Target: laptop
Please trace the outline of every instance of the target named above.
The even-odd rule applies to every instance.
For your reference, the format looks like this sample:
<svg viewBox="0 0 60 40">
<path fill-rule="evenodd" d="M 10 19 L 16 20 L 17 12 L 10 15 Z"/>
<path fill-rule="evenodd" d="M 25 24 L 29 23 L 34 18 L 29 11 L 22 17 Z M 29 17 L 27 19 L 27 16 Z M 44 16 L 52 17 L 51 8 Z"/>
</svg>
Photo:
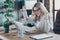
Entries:
<svg viewBox="0 0 60 40">
<path fill-rule="evenodd" d="M 30 38 L 37 40 L 47 39 L 48 38 L 52 38 L 54 36 L 51 34 L 40 34 L 38 35 L 30 36 Z"/>
</svg>

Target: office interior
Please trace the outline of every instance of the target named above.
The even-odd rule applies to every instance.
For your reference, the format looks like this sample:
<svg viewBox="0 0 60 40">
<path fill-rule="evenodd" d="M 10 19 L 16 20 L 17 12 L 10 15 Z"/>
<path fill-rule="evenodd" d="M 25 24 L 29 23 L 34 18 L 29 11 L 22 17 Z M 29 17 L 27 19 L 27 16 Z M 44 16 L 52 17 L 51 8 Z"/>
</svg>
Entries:
<svg viewBox="0 0 60 40">
<path fill-rule="evenodd" d="M 19 22 L 20 21 L 21 14 L 20 15 L 18 11 L 19 11 L 19 4 L 18 5 L 15 3 L 16 2 L 16 0 L 9 0 L 8 4 L 6 4 L 6 1 L 8 1 L 8 0 L 0 0 L 0 35 L 6 38 L 6 39 L 9 39 L 9 40 L 35 40 L 35 39 L 29 38 L 31 35 L 25 35 L 25 37 L 23 39 L 21 39 L 17 37 L 17 29 L 16 26 L 14 25 L 14 23 L 11 23 L 11 25 L 9 26 L 9 33 L 4 33 L 4 23 L 6 21 L 5 14 L 6 14 L 6 11 L 7 9 L 4 7 L 4 5 L 8 5 L 8 10 L 9 10 L 9 12 L 7 12 L 7 14 L 9 16 L 9 19 L 11 19 L 11 20 L 17 20 Z M 35 3 L 37 3 L 37 2 L 42 2 L 48 11 L 49 12 L 52 19 L 51 19 L 53 24 L 53 28 L 54 30 L 51 30 L 51 32 L 54 36 L 50 39 L 50 38 L 46 39 L 46 40 L 60 40 L 59 36 L 60 37 L 59 33 L 60 34 L 60 27 L 59 26 L 58 27 L 55 27 L 56 26 L 56 20 L 57 20 L 57 13 L 59 10 L 60 9 L 60 6 L 59 3 L 60 3 L 60 0 L 18 0 L 18 1 L 22 1 L 24 4 L 22 4 L 26 6 L 26 11 L 27 11 L 28 16 L 31 15 L 32 12 L 32 8 Z M 31 29 L 31 28 L 33 29 L 32 27 L 29 27 L 28 29 L 30 28 Z M 16 13 L 16 10 L 17 10 L 17 13 Z M 35 34 L 32 34 L 35 35 Z M 1 38 L 4 39 L 4 38 Z M 56 28 L 54 29 L 54 28 Z M 14 34 L 14 33 L 16 33 Z M 58 36 L 56 37 L 56 36 Z M 16 5 L 15 4 L 16 4 Z M 55 29 L 56 29 L 56 30 Z M 55 31 L 54 30 L 55 30 Z M 55 36 L 55 37 L 54 37 Z M 45 39 L 44 40 L 45 40 Z"/>
</svg>

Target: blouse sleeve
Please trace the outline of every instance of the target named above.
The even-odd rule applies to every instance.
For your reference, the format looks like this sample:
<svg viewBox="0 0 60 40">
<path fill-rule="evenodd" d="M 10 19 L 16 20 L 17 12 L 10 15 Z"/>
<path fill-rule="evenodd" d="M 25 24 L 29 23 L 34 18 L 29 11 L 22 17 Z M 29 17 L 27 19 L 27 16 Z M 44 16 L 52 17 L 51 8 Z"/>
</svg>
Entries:
<svg viewBox="0 0 60 40">
<path fill-rule="evenodd" d="M 44 30 L 45 32 L 49 32 L 51 28 L 52 30 L 53 28 L 53 26 L 52 21 L 50 16 L 48 15 L 46 19 L 45 17 L 44 24 Z"/>
<path fill-rule="evenodd" d="M 28 18 L 27 11 L 23 11 L 23 13 L 22 11 L 24 19 L 27 19 Z"/>
</svg>

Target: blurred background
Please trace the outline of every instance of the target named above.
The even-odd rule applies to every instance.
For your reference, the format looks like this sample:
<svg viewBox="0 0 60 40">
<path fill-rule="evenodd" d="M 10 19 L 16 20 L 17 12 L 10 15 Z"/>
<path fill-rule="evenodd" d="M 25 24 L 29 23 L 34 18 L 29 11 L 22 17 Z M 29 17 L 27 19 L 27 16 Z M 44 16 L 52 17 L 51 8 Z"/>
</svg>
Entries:
<svg viewBox="0 0 60 40">
<path fill-rule="evenodd" d="M 8 15 L 10 19 L 14 20 L 18 20 L 16 19 L 18 18 L 22 15 L 20 13 L 18 17 L 18 12 L 17 14 L 16 9 L 19 9 L 19 5 L 15 3 L 17 2 L 15 1 L 22 1 L 24 3 L 21 5 L 25 5 L 26 7 L 28 16 L 31 15 L 32 11 L 32 9 L 33 5 L 37 2 L 42 2 L 45 6 L 49 12 L 52 18 L 51 20 L 53 20 L 53 24 L 55 22 L 56 18 L 56 14 L 59 9 L 60 9 L 60 4 L 59 6 L 60 0 L 0 0 L 0 26 L 2 26 L 4 22 L 5 20 L 6 22 L 6 19 L 4 15 L 6 14 L 6 10 L 8 10 L 7 15 Z M 9 7 L 6 6 L 7 4 L 8 6 Z M 15 4 L 16 4 L 16 5 L 15 6 Z"/>
</svg>

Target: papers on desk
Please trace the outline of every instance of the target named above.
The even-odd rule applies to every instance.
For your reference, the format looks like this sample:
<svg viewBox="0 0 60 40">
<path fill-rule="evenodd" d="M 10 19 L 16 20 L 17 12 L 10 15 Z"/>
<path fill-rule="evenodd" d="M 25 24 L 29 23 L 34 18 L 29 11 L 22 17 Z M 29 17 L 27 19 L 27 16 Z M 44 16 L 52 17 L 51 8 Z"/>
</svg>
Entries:
<svg viewBox="0 0 60 40">
<path fill-rule="evenodd" d="M 33 30 L 29 30 L 25 29 L 25 34 L 34 34 L 35 32 Z"/>
<path fill-rule="evenodd" d="M 40 35 L 35 35 L 30 37 L 30 38 L 38 40 L 49 38 L 50 38 L 54 36 L 51 34 L 38 34 Z"/>
</svg>

